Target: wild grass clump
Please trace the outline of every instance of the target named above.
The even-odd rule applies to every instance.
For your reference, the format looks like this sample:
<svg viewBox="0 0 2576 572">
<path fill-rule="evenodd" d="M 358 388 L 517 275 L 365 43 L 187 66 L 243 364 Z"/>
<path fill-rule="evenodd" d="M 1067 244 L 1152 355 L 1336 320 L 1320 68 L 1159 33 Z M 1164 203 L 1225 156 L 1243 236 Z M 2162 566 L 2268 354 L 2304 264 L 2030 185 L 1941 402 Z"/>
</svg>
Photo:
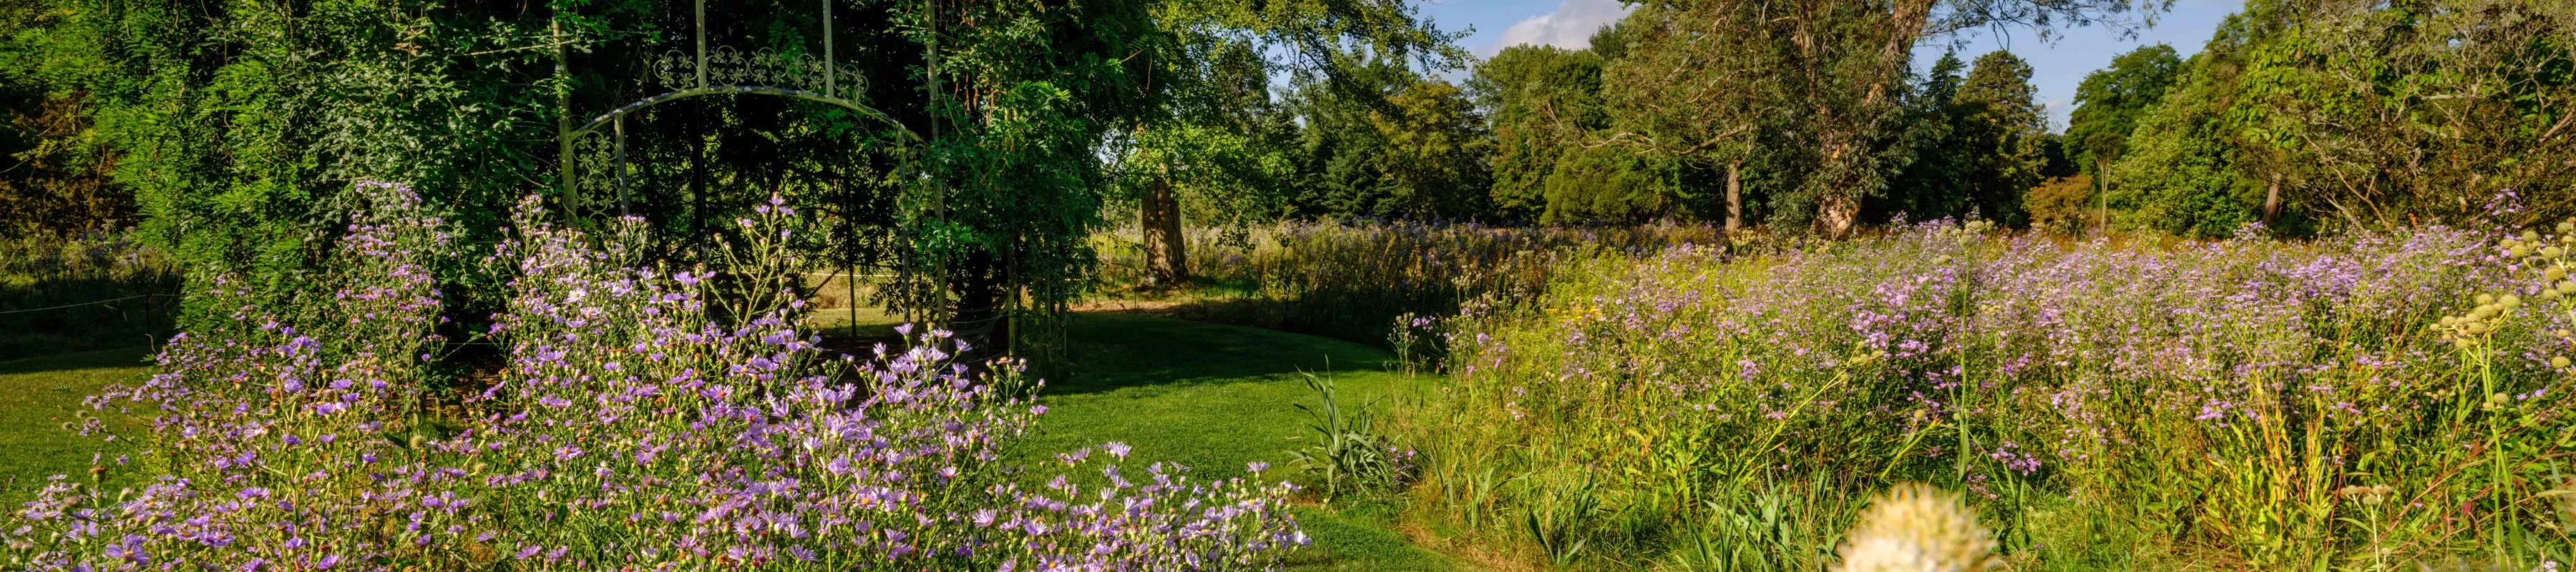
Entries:
<svg viewBox="0 0 2576 572">
<path fill-rule="evenodd" d="M 547 223 L 533 200 L 522 205 L 511 237 L 491 259 L 511 276 L 508 306 L 490 329 L 507 349 L 505 366 L 445 393 L 425 379 L 439 347 L 440 285 L 424 270 L 457 246 L 404 188 L 370 184 L 379 209 L 338 243 L 327 301 L 285 311 L 255 305 L 256 293 L 235 286 L 208 295 L 236 320 L 228 327 L 175 339 L 160 356 L 161 374 L 96 398 L 99 407 L 133 408 L 154 420 L 142 456 L 102 463 L 89 478 L 57 477 L 34 502 L 0 520 L 0 566 L 11 569 L 432 570 L 799 570 L 1228 569 L 1276 567 L 1282 548 L 1305 542 L 1283 505 L 1289 488 L 1235 480 L 1196 483 L 1175 465 L 1122 473 L 1126 445 L 1114 443 L 1059 455 L 1062 467 L 1012 468 L 996 459 L 1044 413 L 1019 362 L 959 363 L 953 356 L 969 349 L 940 330 L 906 331 L 915 344 L 863 358 L 824 354 L 797 324 L 801 303 L 717 313 L 703 273 L 659 268 L 638 260 L 634 220 L 605 240 Z M 141 490 L 102 491 L 98 475 L 128 470 L 152 475 Z M 1080 486 L 1059 475 L 1042 486 L 1031 470 L 1102 471 L 1106 485 Z M 782 207 L 741 222 L 768 235 L 794 215 Z"/>
<path fill-rule="evenodd" d="M 1858 509 L 1851 500 L 1900 482 L 1923 481 L 1966 493 L 2013 569 L 2412 569 L 2419 565 L 2521 570 L 2572 559 L 2566 480 L 2576 473 L 2575 324 L 2576 227 L 2514 237 L 2445 229 L 2356 234 L 2307 243 L 2248 239 L 2167 245 L 2000 238 L 1939 222 L 1880 237 L 1738 260 L 1690 246 L 1641 257 L 1591 257 L 1554 274 L 1535 307 L 1472 306 L 1450 325 L 1449 385 L 1401 410 L 1391 423 L 1423 456 L 1415 514 L 1446 533 L 1516 548 L 1536 559 L 1600 568 L 1819 569 L 1837 561 L 1831 549 Z"/>
<path fill-rule="evenodd" d="M 164 251 L 140 243 L 127 236 L 113 234 L 63 238 L 33 236 L 0 241 L 0 360 L 106 348 L 147 346 L 171 334 L 183 277 L 177 265 Z"/>
<path fill-rule="evenodd" d="M 1453 314 L 1464 302 L 1481 298 L 1504 300 L 1533 299 L 1549 282 L 1550 271 L 1565 257 L 1600 252 L 1650 252 L 1676 243 L 1716 244 L 1715 231 L 1702 226 L 1659 226 L 1575 228 L 1502 228 L 1468 224 L 1392 222 L 1383 224 L 1289 223 L 1254 229 L 1230 240 L 1204 233 L 1189 252 L 1193 272 L 1222 290 L 1214 296 L 1179 309 L 1187 317 L 1328 336 L 1371 345 L 1387 345 L 1387 326 L 1400 315 L 1435 318 Z"/>
</svg>

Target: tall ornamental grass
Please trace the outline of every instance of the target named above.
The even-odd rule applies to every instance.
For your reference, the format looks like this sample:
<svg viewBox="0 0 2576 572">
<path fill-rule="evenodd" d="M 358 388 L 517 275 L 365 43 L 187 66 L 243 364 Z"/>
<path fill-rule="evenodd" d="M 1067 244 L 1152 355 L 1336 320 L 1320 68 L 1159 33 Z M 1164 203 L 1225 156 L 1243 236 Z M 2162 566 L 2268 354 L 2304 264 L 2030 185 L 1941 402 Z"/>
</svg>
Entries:
<svg viewBox="0 0 2576 572">
<path fill-rule="evenodd" d="M 1178 309 L 1187 317 L 1313 334 L 1378 345 L 1387 344 L 1388 325 L 1405 316 L 1449 316 L 1466 301 L 1481 298 L 1516 299 L 1536 296 L 1561 258 L 1599 252 L 1649 252 L 1673 244 L 1718 242 L 1713 229 L 1703 226 L 1512 228 L 1399 221 L 1381 224 L 1325 223 L 1286 223 L 1250 229 L 1229 237 L 1219 230 L 1194 234 L 1189 255 L 1192 272 L 1227 291 Z M 1109 279 L 1116 280 L 1123 260 L 1113 254 Z"/>
<path fill-rule="evenodd" d="M 161 374 L 94 400 L 153 418 L 144 456 L 108 461 L 87 477 L 56 477 L 36 501 L 0 519 L 0 568 L 35 570 L 1151 570 L 1275 568 L 1283 548 L 1306 541 L 1283 508 L 1287 485 L 1195 481 L 1169 464 L 1126 473 L 1113 464 L 1128 448 L 1115 443 L 1058 456 L 1063 466 L 1009 467 L 996 459 L 1044 413 L 1018 362 L 957 363 L 952 356 L 967 349 L 941 331 L 911 332 L 912 347 L 860 358 L 822 353 L 798 326 L 799 302 L 712 320 L 708 275 L 649 266 L 636 258 L 637 222 L 604 239 L 547 223 L 533 201 L 522 205 L 511 237 L 490 260 L 513 275 L 508 309 L 493 320 L 492 335 L 507 348 L 506 364 L 436 392 L 427 372 L 445 343 L 434 334 L 441 292 L 423 268 L 456 246 L 401 186 L 368 185 L 379 202 L 374 218 L 351 227 L 334 254 L 335 286 L 293 308 L 261 308 L 239 287 L 207 294 L 233 310 L 234 326 L 174 339 L 160 357 Z M 753 253 L 772 252 L 795 215 L 766 205 L 743 223 Z M 140 490 L 101 490 L 100 474 L 145 472 Z M 1106 472 L 1105 484 L 1088 488 L 1047 472 Z"/>
<path fill-rule="evenodd" d="M 2514 236 L 2442 229 L 2356 234 L 2306 243 L 2245 238 L 2205 243 L 2058 244 L 2031 237 L 1999 238 L 1951 224 L 1927 224 L 1880 237 L 1731 261 L 1706 248 L 1681 247 L 1644 257 L 1591 257 L 1554 274 L 1542 297 L 1516 304 L 1473 305 L 1445 330 L 1453 350 L 1445 387 L 1397 415 L 1400 435 L 1423 452 L 1414 515 L 1444 533 L 1503 547 L 1523 559 L 1602 569 L 1821 569 L 1866 495 L 1909 480 L 1963 491 L 1993 530 L 2005 563 L 2018 570 L 2161 569 L 2278 570 L 2555 569 L 2576 560 L 2576 414 L 2569 357 L 2576 354 L 2576 226 Z"/>
</svg>

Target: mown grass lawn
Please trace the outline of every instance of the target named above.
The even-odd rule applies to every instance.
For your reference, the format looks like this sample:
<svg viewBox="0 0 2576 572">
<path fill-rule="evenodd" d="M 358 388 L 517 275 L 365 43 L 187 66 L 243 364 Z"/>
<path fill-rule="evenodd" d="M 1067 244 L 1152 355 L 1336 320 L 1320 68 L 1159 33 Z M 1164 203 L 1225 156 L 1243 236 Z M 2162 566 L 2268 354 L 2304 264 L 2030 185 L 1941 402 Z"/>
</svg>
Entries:
<svg viewBox="0 0 2576 572">
<path fill-rule="evenodd" d="M 1073 317 L 1068 328 L 1070 364 L 1040 392 L 1050 411 L 1039 420 L 1037 434 L 1014 449 L 1021 463 L 1039 468 L 1053 465 L 1052 454 L 1116 440 L 1135 447 L 1123 465 L 1132 476 L 1153 462 L 1174 462 L 1190 467 L 1194 479 L 1220 479 L 1244 476 L 1247 464 L 1257 461 L 1272 465 L 1263 478 L 1305 481 L 1290 463 L 1291 452 L 1314 439 L 1309 416 L 1295 404 L 1318 405 L 1319 397 L 1305 384 L 1305 375 L 1331 376 L 1346 408 L 1407 388 L 1412 381 L 1386 370 L 1387 352 L 1333 339 L 1251 328 L 1119 313 L 1087 313 Z M 1355 508 L 1338 502 L 1336 507 L 1301 506 L 1296 515 L 1315 544 L 1291 559 L 1292 570 L 1451 570 L 1446 558 L 1412 545 L 1392 529 L 1391 510 L 1363 504 Z"/>
<path fill-rule="evenodd" d="M 75 429 L 81 415 L 90 411 L 82 401 L 106 385 L 138 381 L 149 375 L 148 349 L 137 347 L 0 361 L 0 502 L 12 509 L 32 496 L 50 475 L 62 474 L 86 479 L 95 453 L 112 450 L 98 436 L 80 436 Z"/>
</svg>

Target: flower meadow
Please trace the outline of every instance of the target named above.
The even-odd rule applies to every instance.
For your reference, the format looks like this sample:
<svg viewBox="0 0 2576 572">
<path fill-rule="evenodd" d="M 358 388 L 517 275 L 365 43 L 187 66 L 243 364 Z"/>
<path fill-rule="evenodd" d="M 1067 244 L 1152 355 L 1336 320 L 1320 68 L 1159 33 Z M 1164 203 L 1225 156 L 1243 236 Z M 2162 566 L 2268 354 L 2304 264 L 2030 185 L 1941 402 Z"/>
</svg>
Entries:
<svg viewBox="0 0 2576 572">
<path fill-rule="evenodd" d="M 1532 560 L 1590 569 L 1823 569 L 1869 493 L 1916 480 L 1962 492 L 1992 530 L 2000 562 L 2014 570 L 2185 569 L 2402 569 L 2553 570 L 2576 560 L 2576 368 L 2575 226 L 2545 234 L 2426 229 L 2291 242 L 2248 237 L 2214 242 L 2054 242 L 2038 236 L 2002 237 L 1970 225 L 1929 222 L 1880 237 L 1745 255 L 1683 245 L 1646 256 L 1603 256 L 1569 263 L 1536 299 L 1475 302 L 1437 328 L 1451 347 L 1444 387 L 1399 409 L 1391 424 L 1399 439 L 1423 452 L 1410 516 L 1449 536 Z"/>
<path fill-rule="evenodd" d="M 270 308 L 238 281 L 219 281 L 206 298 L 231 310 L 232 322 L 174 338 L 159 356 L 160 374 L 92 399 L 100 409 L 128 409 L 153 421 L 143 443 L 133 458 L 104 459 L 89 477 L 56 477 L 33 502 L 0 519 L 0 568 L 39 570 L 704 570 L 1141 570 L 1274 568 L 1286 548 L 1307 542 L 1284 507 L 1290 485 L 1194 480 L 1183 466 L 1119 467 L 1130 447 L 1116 442 L 1062 454 L 1042 467 L 1007 466 L 1000 452 L 1039 420 L 1038 387 L 1018 362 L 960 363 L 955 356 L 970 349 L 941 330 L 902 330 L 910 344 L 857 356 L 827 354 L 798 326 L 801 302 L 741 313 L 709 311 L 727 300 L 788 298 L 728 295 L 704 269 L 670 270 L 639 259 L 637 222 L 594 233 L 550 224 L 535 199 L 522 203 L 508 238 L 481 261 L 510 275 L 507 307 L 480 338 L 505 347 L 503 364 L 462 375 L 439 374 L 452 341 L 438 336 L 443 300 L 433 270 L 462 248 L 406 187 L 371 183 L 359 188 L 376 206 L 338 241 L 326 286 Z M 740 222 L 752 237 L 793 232 L 796 214 L 774 203 Z M 105 491 L 99 473 L 135 474 L 140 486 Z M 752 261 L 789 265 L 784 256 L 751 256 Z"/>
</svg>

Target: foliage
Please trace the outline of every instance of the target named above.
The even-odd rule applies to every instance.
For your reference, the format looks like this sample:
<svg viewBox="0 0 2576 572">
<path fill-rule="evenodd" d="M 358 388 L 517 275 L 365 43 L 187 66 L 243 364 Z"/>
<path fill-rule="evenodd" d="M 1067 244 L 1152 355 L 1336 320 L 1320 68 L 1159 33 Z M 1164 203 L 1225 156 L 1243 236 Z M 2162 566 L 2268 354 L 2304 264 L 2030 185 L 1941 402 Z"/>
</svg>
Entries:
<svg viewBox="0 0 2576 572">
<path fill-rule="evenodd" d="M 2070 154 L 2078 169 L 2090 176 L 2115 157 L 2097 153 L 2082 144 L 2097 134 L 2106 133 L 2125 137 L 2135 130 L 2142 116 L 2162 102 L 2166 93 L 2174 88 L 2184 64 L 2171 46 L 2158 44 L 2138 48 L 2115 57 L 2109 67 L 2089 73 L 2078 86 L 2075 95 L 2075 106 L 2063 139 L 2077 143 L 2077 149 Z"/>
<path fill-rule="evenodd" d="M 1631 148 L 1605 145 L 1570 147 L 1556 160 L 1544 186 L 1547 208 L 1539 219 L 1541 223 L 1559 225 L 1594 223 L 1644 223 L 1668 217 L 1680 211 L 1671 190 L 1680 174 L 1680 166 L 1670 159 L 1636 151 Z"/>
<path fill-rule="evenodd" d="M 1468 538 L 1527 549 L 1533 562 L 1580 541 L 1579 566 L 1626 570 L 1643 561 L 1758 562 L 1811 570 L 1830 562 L 1828 537 L 1774 545 L 1768 529 L 1736 519 L 1838 530 L 1853 514 L 1849 500 L 1898 482 L 1926 481 L 1966 493 L 2014 569 L 2165 569 L 2215 561 L 2262 569 L 2429 565 L 2521 569 L 2567 560 L 2575 543 L 2549 503 L 2569 465 L 2568 385 L 2576 286 L 2565 274 L 2576 225 L 2522 238 L 2446 229 L 2348 235 L 2306 243 L 2245 239 L 2193 244 L 2062 244 L 2039 238 L 1996 239 L 1960 226 L 1936 223 L 1887 236 L 1741 259 L 1698 247 L 1569 261 L 1533 305 L 1472 305 L 1450 325 L 1450 382 L 1388 421 L 1424 458 L 1413 511 Z M 1584 498 L 1594 507 L 1576 526 L 1533 537 L 1518 522 L 1565 511 Z"/>
<path fill-rule="evenodd" d="M 1307 387 L 1319 397 L 1319 406 L 1311 408 L 1301 402 L 1294 407 L 1310 415 L 1313 444 L 1292 453 L 1295 465 L 1322 482 L 1322 493 L 1326 502 L 1340 495 L 1387 489 L 1403 484 L 1412 451 L 1398 449 L 1380 433 L 1375 422 L 1382 413 L 1378 400 L 1363 401 L 1357 409 L 1346 412 L 1336 393 L 1333 379 L 1304 372 Z"/>
<path fill-rule="evenodd" d="M 2092 177 L 2076 175 L 2068 177 L 2052 178 L 2031 189 L 2024 197 L 2024 210 L 2029 213 L 2030 227 L 2060 233 L 2073 233 L 2079 229 L 2093 226 L 2098 212 L 2093 208 L 2096 191 Z"/>
<path fill-rule="evenodd" d="M 644 266 L 640 221 L 628 220 L 605 242 L 542 221 L 531 200 L 495 259 L 512 269 L 512 299 L 493 331 L 508 346 L 507 365 L 487 384 L 436 391 L 422 379 L 440 303 L 426 263 L 449 253 L 443 221 L 418 215 L 417 199 L 399 187 L 377 186 L 378 205 L 333 251 L 335 295 L 272 311 L 234 282 L 215 295 L 239 308 L 235 324 L 172 341 L 153 380 L 103 393 L 98 405 L 157 410 L 146 459 L 110 469 L 165 471 L 145 490 L 113 494 L 58 478 L 0 536 L 15 567 L 44 570 L 152 564 L 233 568 L 485 568 L 567 569 L 744 566 L 781 569 L 1246 568 L 1276 566 L 1278 548 L 1305 541 L 1280 504 L 1288 490 L 1235 480 L 1194 484 L 1181 469 L 1156 464 L 1141 483 L 1122 479 L 1116 466 L 1087 461 L 1092 447 L 1062 455 L 1065 469 L 1098 468 L 1111 483 L 1093 490 L 1057 478 L 1044 487 L 1023 487 L 997 456 L 1042 414 L 1017 362 L 951 363 L 966 347 L 939 330 L 925 331 L 911 348 L 860 360 L 824 356 L 796 326 L 798 303 L 731 325 L 712 322 L 708 276 Z M 763 208 L 752 235 L 784 235 L 789 209 Z M 1126 444 L 1098 447 L 1105 457 L 1125 457 Z M 748 245 L 775 256 L 775 242 Z"/>
<path fill-rule="evenodd" d="M 1548 185 L 1560 159 L 1577 147 L 1583 134 L 1607 125 L 1608 117 L 1600 102 L 1602 58 L 1590 50 L 1571 50 L 1541 45 L 1509 46 L 1477 66 L 1468 84 L 1491 123 L 1494 140 L 1491 199 L 1498 216 L 1505 220 L 1535 220 L 1549 209 Z"/>
<path fill-rule="evenodd" d="M 1303 162 L 1297 176 L 1306 181 L 1293 202 L 1295 213 L 1307 217 L 1396 217 L 1420 220 L 1473 220 L 1489 213 L 1490 169 L 1486 161 L 1492 144 L 1483 118 L 1461 88 L 1445 81 L 1427 78 L 1391 62 L 1373 61 L 1337 81 L 1310 77 L 1296 80 L 1290 101 L 1304 124 L 1299 150 Z"/>
<path fill-rule="evenodd" d="M 2187 64 L 2175 92 L 2139 123 L 2129 158 L 2113 168 L 2113 200 L 2134 213 L 2129 223 L 2213 236 L 2233 231 L 2233 223 L 2261 218 L 2284 230 L 2320 223 L 2376 228 L 2482 220 L 2489 198 L 2507 189 L 2565 188 L 2572 173 L 2563 140 L 2576 134 L 2565 100 L 2576 91 L 2576 60 L 2567 39 L 2576 29 L 2576 10 L 2559 4 L 2466 0 L 2393 4 L 2289 0 L 2255 3 L 2226 23 L 2204 51 Z M 2553 193 L 2499 223 L 2530 224 L 2576 213 L 2576 205 Z"/>
<path fill-rule="evenodd" d="M 1979 57 L 1971 69 L 1952 54 L 1944 54 L 1910 96 L 1905 113 L 1914 124 L 1902 135 L 1912 161 L 1898 173 L 1889 196 L 1866 207 L 1864 219 L 1888 220 L 1899 214 L 1912 219 L 1976 217 L 2015 227 L 2028 222 L 2022 207 L 2023 194 L 2039 181 L 2045 161 L 2045 118 L 2029 82 L 2031 67 L 2008 52 L 1998 51 Z"/>
<path fill-rule="evenodd" d="M 165 252 L 118 236 L 60 239 L 38 236 L 0 241 L 0 333 L 0 360 L 119 347 L 149 347 L 172 334 L 182 270 Z"/>
<path fill-rule="evenodd" d="M 2038 136 L 2047 130 L 2046 119 L 2030 80 L 2033 68 L 2010 52 L 1998 51 L 1981 56 L 1953 99 L 1959 126 L 1951 136 L 1963 146 L 1950 148 L 1966 158 L 1968 195 L 1958 198 L 1960 206 L 1946 212 L 1927 211 L 1920 214 L 1927 217 L 1936 214 L 1964 217 L 1971 214 L 2009 226 L 2023 225 L 2025 217 L 2020 208 L 2023 193 L 2039 182 L 2042 157 Z"/>
<path fill-rule="evenodd" d="M 1218 283 L 1240 285 L 1246 292 L 1177 309 L 1185 317 L 1322 335 L 1372 345 L 1387 344 L 1391 321 L 1403 315 L 1435 320 L 1455 314 L 1461 304 L 1473 299 L 1528 300 L 1547 285 L 1560 257 L 1587 252 L 1645 252 L 1680 243 L 1707 243 L 1717 240 L 1713 229 L 1703 226 L 1512 228 L 1467 224 L 1393 223 L 1286 223 L 1255 230 L 1243 243 L 1195 250 L 1193 264 Z"/>
</svg>

